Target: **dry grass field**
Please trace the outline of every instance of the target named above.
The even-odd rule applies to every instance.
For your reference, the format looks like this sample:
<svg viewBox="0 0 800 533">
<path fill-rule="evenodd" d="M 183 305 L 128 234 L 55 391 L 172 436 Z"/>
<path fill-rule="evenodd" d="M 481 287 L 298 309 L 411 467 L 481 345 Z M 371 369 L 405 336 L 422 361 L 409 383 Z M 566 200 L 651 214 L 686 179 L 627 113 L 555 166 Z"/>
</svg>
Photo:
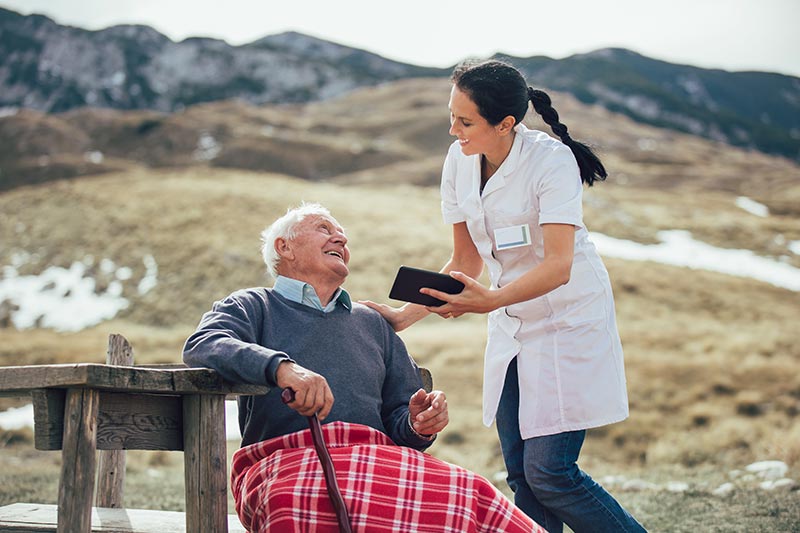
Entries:
<svg viewBox="0 0 800 533">
<path fill-rule="evenodd" d="M 438 269 L 449 256 L 450 235 L 440 218 L 436 179 L 447 142 L 446 83 L 418 80 L 364 90 L 334 101 L 299 107 L 252 108 L 233 102 L 200 106 L 158 120 L 166 125 L 163 139 L 137 143 L 119 133 L 141 119 L 114 112 L 111 117 L 86 112 L 47 118 L 87 132 L 88 139 L 119 137 L 114 167 L 105 172 L 10 189 L 0 193 L 0 268 L 26 253 L 20 275 L 35 275 L 52 265 L 67 267 L 77 260 L 91 263 L 99 288 L 111 282 L 97 266 L 103 258 L 132 270 L 121 291 L 131 304 L 113 319 L 77 332 L 57 332 L 50 329 L 0 329 L 0 365 L 104 360 L 107 334 L 123 333 L 133 344 L 138 362 L 179 362 L 182 343 L 211 303 L 240 287 L 268 284 L 259 256 L 259 234 L 265 225 L 301 200 L 326 204 L 347 230 L 353 254 L 347 288 L 355 298 L 384 301 L 397 267 L 402 264 Z M 763 490 L 729 473 L 756 461 L 777 460 L 788 464 L 787 478 L 800 479 L 800 347 L 797 331 L 800 315 L 799 293 L 754 280 L 654 263 L 608 258 L 625 354 L 632 417 L 623 423 L 590 431 L 582 457 L 584 468 L 607 485 L 652 531 L 791 531 L 800 529 L 800 490 Z M 590 230 L 643 243 L 656 243 L 658 230 L 683 229 L 712 246 L 746 249 L 800 267 L 800 256 L 788 253 L 785 242 L 800 241 L 800 169 L 794 163 L 640 125 L 563 97 L 563 106 L 554 98 L 563 119 L 577 135 L 597 143 L 611 174 L 609 182 L 585 191 L 585 220 Z M 481 426 L 480 398 L 485 317 L 469 316 L 446 322 L 432 316 L 401 334 L 418 362 L 432 370 L 436 387 L 448 393 L 451 423 L 430 453 L 473 469 L 504 487 L 502 462 L 494 429 Z M 0 504 L 15 501 L 55 501 L 59 454 L 33 452 L 29 430 L 0 433 Z M 171 453 L 130 453 L 127 501 L 130 507 L 183 508 L 180 457 Z M 210 163 L 191 159 L 196 144 L 185 137 L 200 130 L 213 131 L 221 150 Z M 158 265 L 158 285 L 143 296 L 136 290 L 151 255 Z M 735 206 L 737 196 L 747 196 L 770 207 L 771 215 L 760 218 Z M 737 488 L 726 498 L 711 493 L 726 481 Z M 52 159 L 78 157 L 85 144 Z M 173 135 L 174 160 L 162 151 Z M 1 409 L 24 401 L 0 398 Z M 154 161 L 147 160 L 146 142 L 153 142 Z"/>
</svg>

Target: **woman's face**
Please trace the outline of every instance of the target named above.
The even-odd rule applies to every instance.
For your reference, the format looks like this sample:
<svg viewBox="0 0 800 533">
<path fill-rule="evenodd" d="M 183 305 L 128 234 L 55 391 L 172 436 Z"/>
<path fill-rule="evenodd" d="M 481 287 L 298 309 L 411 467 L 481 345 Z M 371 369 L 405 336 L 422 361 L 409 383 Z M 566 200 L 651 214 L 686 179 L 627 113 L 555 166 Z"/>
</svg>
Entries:
<svg viewBox="0 0 800 533">
<path fill-rule="evenodd" d="M 471 100 L 469 96 L 454 85 L 452 89 L 449 104 L 451 125 L 449 133 L 458 138 L 462 152 L 466 155 L 486 154 L 493 151 L 500 139 L 496 126 L 492 126 L 480 115 L 477 105 Z"/>
</svg>

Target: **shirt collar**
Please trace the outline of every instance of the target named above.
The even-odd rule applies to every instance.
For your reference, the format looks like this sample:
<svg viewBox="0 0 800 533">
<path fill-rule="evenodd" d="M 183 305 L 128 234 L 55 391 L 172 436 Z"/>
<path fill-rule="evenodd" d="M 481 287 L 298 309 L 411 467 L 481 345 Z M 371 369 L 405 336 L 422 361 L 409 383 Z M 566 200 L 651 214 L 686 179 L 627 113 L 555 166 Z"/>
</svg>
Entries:
<svg viewBox="0 0 800 533">
<path fill-rule="evenodd" d="M 279 294 L 289 300 L 298 303 L 326 312 L 333 311 L 337 303 L 341 304 L 349 312 L 352 308 L 352 303 L 349 293 L 341 287 L 337 289 L 327 306 L 323 307 L 314 288 L 309 283 L 279 275 L 276 279 L 273 289 Z"/>
<path fill-rule="evenodd" d="M 522 123 L 514 127 L 515 135 L 513 143 L 508 155 L 492 177 L 488 181 L 482 193 L 482 197 L 485 197 L 491 193 L 503 187 L 506 183 L 505 177 L 513 173 L 517 166 L 520 156 L 522 148 L 522 136 L 527 129 Z M 477 159 L 478 173 L 478 181 L 480 184 L 480 155 Z"/>
</svg>

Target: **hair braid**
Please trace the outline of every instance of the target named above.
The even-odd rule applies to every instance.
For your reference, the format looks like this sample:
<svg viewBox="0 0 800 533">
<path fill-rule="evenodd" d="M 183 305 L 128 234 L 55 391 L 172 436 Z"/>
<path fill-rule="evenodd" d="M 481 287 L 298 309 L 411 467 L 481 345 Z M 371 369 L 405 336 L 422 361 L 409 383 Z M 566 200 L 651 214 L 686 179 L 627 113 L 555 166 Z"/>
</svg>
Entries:
<svg viewBox="0 0 800 533">
<path fill-rule="evenodd" d="M 582 181 L 590 186 L 597 180 L 605 180 L 607 173 L 602 163 L 590 147 L 570 137 L 567 126 L 561 123 L 557 112 L 552 106 L 550 97 L 543 91 L 528 86 L 528 96 L 535 110 L 551 128 L 554 133 L 559 136 L 562 142 L 572 150 L 578 164 Z"/>
</svg>

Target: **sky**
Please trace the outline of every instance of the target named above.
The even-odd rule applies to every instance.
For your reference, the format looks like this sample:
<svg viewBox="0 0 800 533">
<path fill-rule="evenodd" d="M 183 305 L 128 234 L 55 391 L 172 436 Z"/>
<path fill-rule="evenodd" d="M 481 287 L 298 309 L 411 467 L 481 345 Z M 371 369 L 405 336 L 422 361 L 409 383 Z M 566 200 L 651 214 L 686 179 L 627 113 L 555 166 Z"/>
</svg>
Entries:
<svg viewBox="0 0 800 533">
<path fill-rule="evenodd" d="M 624 47 L 650 57 L 676 63 L 735 71 L 756 70 L 800 76 L 800 0 L 578 0 L 543 2 L 532 0 L 489 1 L 485 0 L 407 0 L 392 3 L 373 0 L 272 0 L 0 0 L 0 6 L 25 14 L 42 13 L 62 24 L 97 30 L 117 24 L 147 24 L 176 41 L 197 36 L 221 38 L 233 45 L 245 44 L 265 36 L 292 30 L 379 54 L 387 58 L 423 66 L 448 67 L 467 57 L 487 57 L 497 52 L 523 57 L 542 55 L 558 58 L 608 47 Z"/>
</svg>

